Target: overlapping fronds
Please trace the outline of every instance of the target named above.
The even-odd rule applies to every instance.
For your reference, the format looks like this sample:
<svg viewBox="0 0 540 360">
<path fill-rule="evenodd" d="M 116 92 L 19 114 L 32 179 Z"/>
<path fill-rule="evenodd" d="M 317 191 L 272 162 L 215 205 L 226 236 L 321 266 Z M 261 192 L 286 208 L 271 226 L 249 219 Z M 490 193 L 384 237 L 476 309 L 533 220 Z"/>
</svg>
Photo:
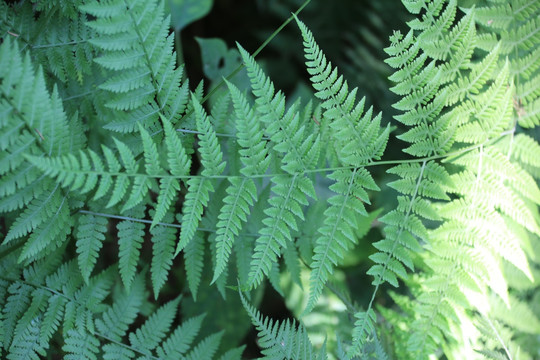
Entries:
<svg viewBox="0 0 540 360">
<path fill-rule="evenodd" d="M 80 128 L 69 125 L 55 86 L 50 94 L 47 90 L 42 69 L 36 70 L 27 52 L 21 52 L 18 43 L 7 38 L 0 47 L 0 92 L 0 111 L 3 115 L 0 121 L 0 176 L 1 212 L 15 212 L 16 217 L 3 241 L 4 244 L 16 241 L 21 238 L 25 238 L 24 249 L 20 256 L 19 261 L 39 258 L 51 252 L 62 244 L 71 230 L 73 220 L 70 216 L 70 207 L 66 194 L 53 182 L 41 176 L 39 169 L 28 162 L 24 156 L 31 154 L 37 157 L 58 155 L 62 153 L 77 150 L 77 144 L 71 140 L 80 135 Z"/>
<path fill-rule="evenodd" d="M 173 118 L 184 111 L 188 98 L 187 82 L 181 86 L 182 67 L 176 67 L 176 56 L 173 50 L 173 34 L 169 34 L 169 18 L 165 17 L 162 1 L 122 0 L 102 2 L 93 1 L 80 6 L 82 10 L 96 18 L 87 25 L 96 32 L 97 36 L 89 40 L 91 44 L 101 51 L 95 61 L 108 71 L 108 79 L 98 86 L 110 94 L 106 105 L 112 112 L 103 114 L 107 129 L 120 132 L 132 132 L 138 130 L 138 123 L 147 129 L 159 126 L 159 113 L 172 122 Z"/>
<path fill-rule="evenodd" d="M 347 83 L 330 64 L 317 44 L 308 28 L 296 18 L 303 37 L 307 69 L 317 96 L 322 102 L 324 120 L 332 130 L 331 138 L 343 163 L 355 166 L 352 170 L 338 170 L 328 176 L 336 182 L 329 188 L 337 194 L 328 200 L 330 205 L 325 212 L 324 225 L 318 229 L 321 235 L 317 240 L 313 256 L 312 271 L 310 279 L 311 289 L 306 311 L 310 311 L 313 307 L 334 267 L 339 264 L 347 252 L 357 241 L 354 231 L 358 226 L 358 216 L 368 216 L 363 203 L 369 203 L 367 190 L 379 190 L 368 171 L 361 166 L 380 158 L 386 146 L 390 128 L 380 129 L 381 114 L 372 119 L 372 108 L 364 113 L 365 98 L 356 103 L 357 88 L 349 91 Z"/>
<path fill-rule="evenodd" d="M 539 27 L 540 5 L 535 2 L 520 0 L 513 0 L 496 5 L 481 6 L 476 9 L 476 22 L 482 29 L 482 40 L 479 45 L 486 49 L 493 47 L 495 43 L 500 42 L 501 52 L 506 58 L 509 64 L 510 74 L 516 87 L 513 97 L 513 105 L 515 112 L 515 121 L 521 126 L 529 128 L 540 125 L 540 93 L 539 88 L 540 64 L 538 60 L 540 55 L 540 38 Z"/>
<path fill-rule="evenodd" d="M 169 359 L 187 358 L 192 359 L 212 359 L 219 345 L 223 333 L 218 333 L 196 341 L 204 315 L 185 320 L 180 326 L 173 327 L 180 299 L 175 299 L 163 305 L 141 321 L 140 317 L 148 294 L 145 289 L 144 274 L 135 275 L 130 291 L 114 291 L 112 305 L 105 302 L 115 283 L 116 269 L 112 267 L 84 281 L 82 276 L 77 275 L 77 261 L 61 264 L 62 252 L 57 250 L 50 258 L 38 262 L 21 272 L 21 268 L 3 269 L 0 302 L 2 306 L 2 345 L 9 360 L 38 359 L 45 355 L 52 340 L 60 340 L 67 358 L 102 359 L 132 359 L 142 357 Z M 242 348 L 230 353 L 231 359 L 241 359 Z M 131 328 L 136 320 L 140 320 L 140 327 Z"/>
<path fill-rule="evenodd" d="M 264 123 L 273 151 L 283 156 L 280 166 L 285 173 L 271 178 L 273 184 L 272 191 L 276 196 L 269 198 L 270 207 L 265 210 L 267 218 L 263 220 L 264 226 L 259 232 L 261 236 L 257 239 L 252 260 L 248 283 L 250 287 L 258 285 L 262 280 L 264 275 L 268 275 L 281 252 L 280 248 L 292 246 L 291 230 L 298 230 L 296 218 L 304 219 L 302 207 L 308 204 L 307 197 L 316 198 L 312 180 L 306 176 L 305 171 L 310 169 L 318 160 L 321 145 L 319 137 L 314 134 L 307 134 L 299 116 L 296 105 L 292 105 L 289 109 L 285 109 L 285 96 L 279 91 L 275 92 L 273 83 L 264 73 L 256 62 L 243 48 L 239 47 L 250 78 L 253 92 L 256 98 L 256 109 L 260 120 Z"/>
<path fill-rule="evenodd" d="M 402 178 L 390 185 L 400 193 L 398 209 L 380 219 L 386 223 L 386 239 L 374 244 L 381 252 L 371 257 L 380 264 L 369 270 L 397 285 L 397 278 L 385 275 L 392 272 L 405 279 L 404 270 L 392 264 L 392 256 L 413 270 L 414 263 L 409 251 L 418 252 L 418 245 L 423 244 L 429 251 L 422 256 L 421 269 L 428 274 L 422 279 L 421 291 L 416 293 L 416 302 L 412 308 L 415 319 L 411 326 L 406 351 L 414 359 L 425 359 L 443 343 L 455 338 L 461 346 L 449 346 L 444 349 L 450 355 L 464 358 L 475 356 L 474 349 L 463 344 L 477 342 L 478 332 L 464 333 L 466 328 L 475 329 L 475 324 L 468 320 L 467 310 L 473 309 L 482 313 L 490 313 L 487 301 L 493 291 L 509 306 L 508 287 L 502 264 L 509 263 L 531 279 L 532 275 L 524 249 L 527 245 L 525 231 L 537 235 L 539 227 L 535 208 L 538 204 L 538 185 L 524 168 L 512 160 L 522 155 L 513 155 L 515 125 L 522 124 L 516 100 L 516 88 L 511 75 L 512 62 L 499 56 L 508 53 L 503 40 L 486 48 L 484 36 L 476 34 L 475 22 L 487 18 L 484 9 L 477 18 L 473 8 L 456 21 L 456 1 L 418 2 L 410 10 L 414 13 L 426 11 L 421 20 L 410 21 L 411 31 L 405 36 L 395 32 L 387 52 L 392 56 L 387 62 L 398 70 L 390 78 L 398 84 L 392 89 L 403 97 L 395 106 L 405 112 L 395 119 L 412 128 L 398 137 L 412 144 L 406 151 L 415 156 L 437 157 L 469 144 L 473 149 L 445 162 L 455 166 L 450 174 L 437 160 L 427 160 L 417 164 L 403 164 L 389 170 Z M 499 27 L 513 21 L 500 16 L 487 24 Z M 426 220 L 436 222 L 433 230 L 426 227 Z M 520 148 L 527 137 L 519 136 Z M 435 207 L 433 200 L 444 201 Z M 397 240 L 405 237 L 410 240 L 404 242 Z M 507 142 L 504 136 L 513 137 Z"/>
</svg>

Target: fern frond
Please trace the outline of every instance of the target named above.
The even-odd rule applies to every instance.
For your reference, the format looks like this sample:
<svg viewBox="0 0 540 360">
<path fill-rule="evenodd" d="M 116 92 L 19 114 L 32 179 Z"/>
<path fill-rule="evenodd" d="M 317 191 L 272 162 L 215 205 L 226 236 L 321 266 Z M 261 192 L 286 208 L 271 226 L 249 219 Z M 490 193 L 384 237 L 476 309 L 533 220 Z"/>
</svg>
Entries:
<svg viewBox="0 0 540 360">
<path fill-rule="evenodd" d="M 118 223 L 117 227 L 118 231 L 119 259 L 119 271 L 123 282 L 127 289 L 129 289 L 135 276 L 138 260 L 139 262 L 140 252 L 144 238 L 144 224 L 127 220 Z"/>
<path fill-rule="evenodd" d="M 107 220 L 102 217 L 98 217 L 90 215 L 82 215 L 79 219 L 76 236 L 77 240 L 76 247 L 77 245 L 78 260 L 79 268 L 84 279 L 88 282 L 91 273 L 95 265 L 101 248 L 105 239 L 104 233 L 107 231 Z"/>
<path fill-rule="evenodd" d="M 65 344 L 61 349 L 67 353 L 64 358 L 67 360 L 85 359 L 90 360 L 98 360 L 97 355 L 100 349 L 99 348 L 100 342 L 95 336 L 83 329 L 73 329 L 69 330 L 65 339 Z"/>
<path fill-rule="evenodd" d="M 184 321 L 182 325 L 178 326 L 173 332 L 156 350 L 158 356 L 165 359 L 170 360 L 176 359 L 186 354 L 190 348 L 193 342 L 200 330 L 205 315 L 201 315 Z"/>
<path fill-rule="evenodd" d="M 186 359 L 190 360 L 194 360 L 211 359 L 214 355 L 218 348 L 222 337 L 225 331 L 221 331 L 221 332 L 211 335 L 202 340 L 200 343 L 187 354 Z"/>
<path fill-rule="evenodd" d="M 132 132 L 137 129 L 137 124 L 141 124 L 146 128 L 157 125 L 160 113 L 169 120 L 184 111 L 188 98 L 188 88 L 181 85 L 182 68 L 175 68 L 175 55 L 172 50 L 173 36 L 168 34 L 169 19 L 164 17 L 163 2 L 133 0 L 126 2 L 117 0 L 105 3 L 99 2 L 90 2 L 80 7 L 81 10 L 94 16 L 96 19 L 87 23 L 99 36 L 89 41 L 102 52 L 95 60 L 102 67 L 110 71 L 111 77 L 99 87 L 111 93 L 107 105 L 116 111 L 112 112 L 116 118 L 105 119 L 108 129 L 123 132 Z"/>
<path fill-rule="evenodd" d="M 156 299 L 160 291 L 160 290 L 166 282 L 168 274 L 172 265 L 176 240 L 176 228 L 158 225 L 153 228 L 149 231 L 152 235 L 152 258 L 150 270 L 151 272 L 151 277 L 153 288 L 154 296 Z M 172 216 L 164 218 L 167 219 L 172 219 Z"/>
<path fill-rule="evenodd" d="M 9 224 L 10 230 L 4 239 L 4 243 L 29 235 L 24 246 L 24 252 L 20 254 L 20 260 L 36 259 L 45 255 L 64 242 L 71 229 L 72 223 L 69 206 L 63 193 L 55 184 L 35 176 L 35 168 L 27 162 L 25 156 L 32 154 L 38 157 L 45 155 L 52 156 L 72 150 L 70 139 L 80 134 L 72 133 L 56 87 L 52 88 L 52 93 L 48 93 L 42 69 L 35 70 L 28 54 L 19 50 L 18 43 L 14 43 L 8 38 L 0 47 L 0 79 L 2 83 L 0 88 L 2 120 L 0 124 L 0 133 L 6 131 L 8 137 L 2 138 L 0 162 L 0 174 L 3 178 L 0 193 L 7 195 L 1 202 L 2 211 L 12 211 L 23 207 L 27 208 L 17 215 L 14 222 Z"/>
<path fill-rule="evenodd" d="M 201 218 L 203 210 L 208 203 L 210 193 L 214 191 L 213 181 L 211 177 L 222 173 L 227 164 L 222 160 L 223 154 L 214 130 L 203 107 L 199 103 L 195 96 L 192 93 L 192 102 L 194 109 L 197 125 L 201 158 L 202 170 L 201 174 L 205 178 L 191 178 L 188 182 L 188 191 L 182 209 L 182 229 L 180 235 L 180 239 L 176 249 L 175 256 L 192 240 Z"/>
<path fill-rule="evenodd" d="M 305 126 L 300 123 L 300 117 L 294 105 L 285 112 L 285 98 L 281 92 L 275 93 L 273 84 L 254 60 L 243 48 L 239 46 L 240 52 L 245 63 L 251 83 L 253 93 L 256 97 L 256 110 L 265 124 L 274 150 L 283 154 L 281 168 L 293 176 L 275 176 L 271 178 L 273 185 L 272 192 L 277 196 L 270 198 L 270 207 L 265 212 L 267 217 L 263 222 L 265 226 L 258 232 L 262 235 L 257 239 L 248 280 L 248 286 L 252 287 L 258 285 L 262 280 L 264 275 L 268 275 L 281 252 L 280 247 L 286 247 L 286 242 L 292 240 L 290 229 L 297 230 L 295 216 L 303 220 L 303 212 L 300 205 L 307 205 L 307 196 L 312 198 L 316 197 L 311 179 L 302 173 L 316 163 L 320 152 L 320 137 L 305 133 Z"/>
<path fill-rule="evenodd" d="M 312 345 L 308 337 L 307 332 L 302 324 L 297 326 L 295 322 L 287 320 L 281 323 L 272 321 L 271 319 L 265 317 L 255 308 L 249 304 L 240 291 L 240 297 L 243 305 L 259 333 L 259 344 L 266 359 L 303 359 L 325 359 L 326 353 L 321 353 L 319 357 L 314 350 Z"/>
<path fill-rule="evenodd" d="M 239 171 L 246 177 L 241 179 L 231 178 L 231 186 L 227 187 L 227 195 L 223 200 L 224 204 L 218 216 L 216 244 L 216 266 L 212 282 L 216 280 L 223 271 L 228 262 L 234 240 L 239 234 L 243 222 L 247 220 L 249 209 L 257 199 L 257 191 L 254 181 L 249 176 L 266 172 L 270 161 L 263 138 L 263 133 L 254 112 L 249 106 L 246 99 L 234 85 L 227 83 L 231 93 L 236 115 L 236 122 L 238 143 L 243 148 L 239 150 L 241 163 L 245 166 Z"/>
<path fill-rule="evenodd" d="M 368 216 L 363 202 L 369 203 L 368 193 L 363 189 L 379 190 L 368 171 L 363 168 L 351 170 L 334 171 L 328 178 L 337 181 L 329 188 L 337 194 L 328 200 L 330 205 L 324 213 L 324 225 L 318 230 L 321 235 L 316 242 L 311 266 L 312 270 L 310 277 L 310 296 L 304 312 L 310 311 L 314 306 L 328 278 L 333 272 L 333 267 L 340 263 L 348 250 L 357 243 L 355 231 L 358 227 L 358 216 Z"/>
<path fill-rule="evenodd" d="M 197 232 L 196 232 L 192 240 L 188 243 L 184 249 L 184 254 L 185 268 L 188 286 L 195 301 L 197 298 L 198 290 L 201 280 L 204 263 L 204 257 L 205 239 L 203 235 Z"/>
<path fill-rule="evenodd" d="M 143 353 L 149 353 L 157 347 L 168 332 L 176 315 L 178 305 L 181 297 L 169 302 L 161 307 L 140 327 L 133 333 L 129 335 L 131 346 Z"/>
<path fill-rule="evenodd" d="M 120 341 L 126 334 L 130 325 L 134 322 L 142 306 L 145 295 L 144 277 L 140 274 L 134 278 L 128 292 L 123 292 L 116 298 L 114 303 L 105 311 L 100 319 L 96 319 L 95 324 L 96 328 L 100 333 L 113 341 Z"/>
<path fill-rule="evenodd" d="M 385 149 L 389 134 L 389 127 L 382 131 L 380 127 L 381 114 L 372 119 L 372 108 L 364 113 L 365 98 L 356 103 L 357 88 L 349 91 L 348 85 L 342 76 L 338 76 L 337 68 L 333 68 L 316 42 L 310 30 L 297 18 L 295 19 L 302 33 L 307 69 L 317 97 L 323 101 L 321 105 L 325 109 L 324 116 L 330 120 L 330 126 L 334 131 L 332 136 L 335 140 L 337 148 L 343 162 L 348 165 L 359 166 L 364 165 L 370 161 L 380 159 Z"/>
</svg>

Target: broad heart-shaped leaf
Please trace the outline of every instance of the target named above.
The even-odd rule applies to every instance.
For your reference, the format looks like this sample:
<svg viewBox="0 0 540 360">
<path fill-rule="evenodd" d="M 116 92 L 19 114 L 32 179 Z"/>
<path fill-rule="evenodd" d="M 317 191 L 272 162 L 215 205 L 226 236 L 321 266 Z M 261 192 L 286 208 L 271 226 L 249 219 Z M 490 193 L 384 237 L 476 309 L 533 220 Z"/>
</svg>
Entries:
<svg viewBox="0 0 540 360">
<path fill-rule="evenodd" d="M 167 4 L 171 14 L 171 23 L 176 31 L 180 31 L 191 23 L 205 16 L 210 10 L 213 4 L 213 0 L 167 0 Z"/>
<path fill-rule="evenodd" d="M 197 41 L 201 49 L 201 54 L 203 66 L 203 70 L 206 77 L 213 81 L 218 81 L 230 74 L 242 64 L 242 59 L 238 50 L 234 48 L 229 49 L 224 41 L 218 38 L 196 38 Z M 231 80 L 242 90 L 247 88 L 250 82 L 244 69 Z"/>
</svg>

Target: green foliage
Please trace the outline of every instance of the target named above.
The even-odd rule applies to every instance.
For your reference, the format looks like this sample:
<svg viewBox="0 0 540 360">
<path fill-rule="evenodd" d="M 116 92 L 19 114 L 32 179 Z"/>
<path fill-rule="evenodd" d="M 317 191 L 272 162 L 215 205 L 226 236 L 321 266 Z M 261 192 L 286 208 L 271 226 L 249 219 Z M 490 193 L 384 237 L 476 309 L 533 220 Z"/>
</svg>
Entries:
<svg viewBox="0 0 540 360">
<path fill-rule="evenodd" d="M 359 93 L 370 93 L 367 83 L 353 89 L 316 40 L 315 34 L 297 17 L 307 1 L 291 16 L 300 30 L 295 47 L 304 50 L 305 66 L 313 94 L 305 86 L 301 98 L 278 89 L 263 64 L 240 45 L 230 51 L 221 39 L 199 39 L 203 52 L 204 72 L 213 83 L 208 93 L 202 81 L 192 89 L 184 71 L 181 30 L 208 11 L 213 2 L 122 0 L 61 2 L 34 0 L 0 4 L 0 213 L 0 357 L 11 360 L 62 357 L 66 359 L 234 359 L 258 356 L 242 345 L 250 320 L 259 334 L 258 345 L 264 359 L 462 359 L 487 358 L 532 359 L 539 356 L 540 199 L 539 90 L 539 6 L 533 0 L 487 1 L 471 6 L 467 0 L 403 0 L 404 11 L 410 12 L 406 30 L 394 32 L 385 51 L 389 58 L 377 68 L 389 73 L 395 104 L 378 114 Z M 268 283 L 299 319 L 272 321 L 253 306 L 270 295 Z M 387 148 L 405 153 L 401 159 L 384 159 Z M 240 60 L 244 78 L 234 78 Z M 395 114 L 395 127 L 386 114 Z"/>
</svg>

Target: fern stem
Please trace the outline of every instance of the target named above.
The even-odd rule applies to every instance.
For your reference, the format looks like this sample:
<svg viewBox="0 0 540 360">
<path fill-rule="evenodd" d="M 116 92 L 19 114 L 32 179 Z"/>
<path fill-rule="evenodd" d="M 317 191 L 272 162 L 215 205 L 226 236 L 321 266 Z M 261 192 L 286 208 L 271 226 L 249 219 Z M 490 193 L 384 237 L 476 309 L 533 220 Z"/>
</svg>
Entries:
<svg viewBox="0 0 540 360">
<path fill-rule="evenodd" d="M 175 130 L 178 132 L 193 134 L 204 134 L 204 133 L 194 130 L 192 130 L 180 128 Z M 234 134 L 219 133 L 215 133 L 217 137 L 218 136 L 232 138 L 238 138 L 238 136 Z M 270 138 L 264 136 L 260 139 L 265 140 L 270 140 Z"/>
<path fill-rule="evenodd" d="M 123 220 L 148 224 L 152 224 L 152 220 L 148 220 L 119 215 L 95 212 L 87 210 L 80 210 L 77 212 L 84 214 L 114 219 Z M 177 228 L 181 229 L 182 225 L 170 223 L 165 223 L 159 222 L 155 224 L 160 226 Z M 216 233 L 216 230 L 207 228 L 197 228 L 198 231 L 200 231 L 212 233 Z M 243 236 L 255 237 L 259 237 L 259 234 L 249 233 L 242 233 Z"/>
<path fill-rule="evenodd" d="M 493 331 L 504 350 L 509 360 L 513 360 L 513 359 L 509 350 L 501 337 L 499 332 L 495 327 L 490 319 L 486 316 L 485 318 L 489 325 Z"/>
</svg>

